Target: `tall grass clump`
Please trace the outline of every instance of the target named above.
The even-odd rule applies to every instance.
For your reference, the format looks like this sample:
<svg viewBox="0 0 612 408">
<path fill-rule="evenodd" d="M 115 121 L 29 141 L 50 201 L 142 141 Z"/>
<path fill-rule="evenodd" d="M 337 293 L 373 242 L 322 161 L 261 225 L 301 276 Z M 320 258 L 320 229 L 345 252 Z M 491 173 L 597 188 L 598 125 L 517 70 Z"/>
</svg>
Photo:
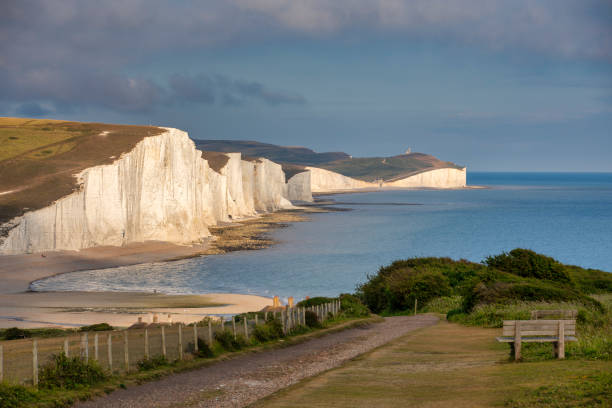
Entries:
<svg viewBox="0 0 612 408">
<path fill-rule="evenodd" d="M 459 309 L 462 303 L 462 297 L 458 295 L 451 296 L 446 296 L 435 298 L 429 302 L 422 308 L 422 312 L 427 313 L 437 313 L 446 315 L 449 311 Z"/>
<path fill-rule="evenodd" d="M 85 361 L 78 357 L 67 357 L 63 352 L 53 356 L 51 362 L 41 368 L 39 375 L 39 387 L 50 389 L 56 388 L 65 389 L 74 389 L 86 387 L 106 380 L 109 377 L 95 361 Z"/>
<path fill-rule="evenodd" d="M 38 392 L 34 389 L 19 385 L 15 385 L 4 383 L 0 383 L 0 407 L 5 408 L 19 408 L 38 401 Z"/>
<path fill-rule="evenodd" d="M 234 336 L 233 332 L 229 330 L 223 330 L 215 333 L 214 335 L 215 339 L 220 346 L 226 351 L 238 351 L 247 346 L 248 343 L 243 335 L 238 335 Z"/>
</svg>

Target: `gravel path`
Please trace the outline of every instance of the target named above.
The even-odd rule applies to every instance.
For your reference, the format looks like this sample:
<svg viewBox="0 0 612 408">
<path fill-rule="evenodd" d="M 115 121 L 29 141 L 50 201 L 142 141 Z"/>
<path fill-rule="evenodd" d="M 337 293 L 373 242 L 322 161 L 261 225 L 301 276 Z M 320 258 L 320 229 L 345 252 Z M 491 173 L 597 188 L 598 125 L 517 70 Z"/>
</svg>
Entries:
<svg viewBox="0 0 612 408">
<path fill-rule="evenodd" d="M 413 330 L 435 324 L 439 319 L 431 315 L 387 317 L 383 322 L 333 333 L 285 348 L 250 354 L 199 369 L 169 376 L 160 380 L 122 390 L 118 390 L 105 397 L 76 404 L 77 408 L 106 407 L 243 407 L 276 391 L 296 383 L 304 378 L 312 376 L 339 365 L 352 358 L 384 344 Z"/>
</svg>

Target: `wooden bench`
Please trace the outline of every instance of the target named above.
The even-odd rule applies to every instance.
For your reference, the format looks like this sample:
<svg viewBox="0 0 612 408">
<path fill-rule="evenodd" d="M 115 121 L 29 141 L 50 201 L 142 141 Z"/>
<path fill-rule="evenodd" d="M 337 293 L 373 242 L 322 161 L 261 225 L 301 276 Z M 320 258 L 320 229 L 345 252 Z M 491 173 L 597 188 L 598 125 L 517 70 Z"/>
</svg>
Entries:
<svg viewBox="0 0 612 408">
<path fill-rule="evenodd" d="M 497 337 L 497 341 L 501 342 L 510 343 L 513 348 L 514 357 L 517 361 L 521 359 L 521 344 L 529 342 L 540 342 L 538 343 L 550 342 L 554 343 L 554 350 L 557 358 L 562 359 L 565 357 L 565 342 L 577 340 L 575 336 L 576 320 L 505 320 L 503 323 L 503 331 L 501 337 Z"/>
<path fill-rule="evenodd" d="M 546 319 L 550 320 L 551 319 L 576 319 L 578 314 L 576 310 L 535 310 L 531 312 L 531 319 L 533 320 Z"/>
</svg>

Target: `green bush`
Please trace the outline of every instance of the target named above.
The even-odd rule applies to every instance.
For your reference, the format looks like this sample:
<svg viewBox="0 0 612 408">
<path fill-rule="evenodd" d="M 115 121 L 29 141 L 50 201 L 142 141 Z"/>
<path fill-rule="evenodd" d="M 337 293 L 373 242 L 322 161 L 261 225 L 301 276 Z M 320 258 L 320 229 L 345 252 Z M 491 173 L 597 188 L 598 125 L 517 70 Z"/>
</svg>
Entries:
<svg viewBox="0 0 612 408">
<path fill-rule="evenodd" d="M 223 330 L 215 333 L 214 337 L 216 341 L 220 344 L 223 349 L 227 351 L 237 351 L 248 345 L 247 342 L 243 335 L 237 335 L 234 339 L 234 334 L 229 330 Z"/>
<path fill-rule="evenodd" d="M 370 311 L 367 306 L 364 305 L 358 297 L 353 295 L 347 294 L 342 294 L 339 296 L 341 304 L 341 308 L 340 313 L 345 317 L 367 317 L 370 315 Z"/>
<path fill-rule="evenodd" d="M 160 355 L 154 357 L 146 358 L 138 361 L 137 364 L 139 371 L 146 371 L 158 368 L 164 366 L 168 365 L 169 363 L 165 356 Z"/>
<path fill-rule="evenodd" d="M 261 324 L 255 327 L 253 331 L 253 335 L 258 341 L 263 342 L 271 341 L 283 337 L 284 335 L 282 328 L 282 325 L 279 319 L 272 319 L 268 319 L 268 320 L 265 324 Z"/>
<path fill-rule="evenodd" d="M 31 336 L 30 332 L 16 327 L 6 329 L 3 334 L 4 339 L 7 340 L 14 340 L 19 339 L 30 338 Z"/>
<path fill-rule="evenodd" d="M 4 383 L 0 383 L 0 407 L 5 408 L 18 408 L 23 407 L 38 400 L 38 394 L 36 390 L 19 385 L 11 385 Z"/>
<path fill-rule="evenodd" d="M 523 277 L 527 277 L 545 280 L 550 280 L 559 283 L 572 284 L 571 277 L 562 264 L 550 257 L 545 256 L 528 249 L 516 248 L 509 252 L 487 257 L 484 262 L 488 266 Z"/>
<path fill-rule="evenodd" d="M 307 327 L 312 328 L 320 328 L 322 327 L 321 322 L 320 322 L 316 313 L 311 311 L 305 311 L 305 322 Z"/>
<path fill-rule="evenodd" d="M 421 306 L 434 298 L 451 295 L 451 289 L 448 278 L 439 271 L 428 266 L 408 267 L 394 267 L 382 268 L 376 276 L 370 277 L 369 281 L 359 286 L 357 292 L 358 297 L 375 313 L 386 312 L 397 312 L 407 310 L 413 307 L 416 299 Z"/>
<path fill-rule="evenodd" d="M 97 324 L 90 325 L 88 326 L 84 326 L 79 329 L 79 331 L 83 332 L 94 331 L 107 331 L 114 330 L 113 326 L 112 326 L 107 323 L 99 323 Z"/>
<path fill-rule="evenodd" d="M 311 307 L 333 302 L 336 298 L 322 297 L 315 297 L 307 299 L 301 301 L 296 304 L 296 306 L 301 307 Z"/>
<path fill-rule="evenodd" d="M 39 387 L 51 389 L 53 388 L 72 389 L 79 388 L 82 386 L 92 385 L 107 379 L 107 376 L 99 365 L 94 361 L 85 362 L 78 357 L 67 357 L 63 352 L 53 356 L 51 362 L 41 368 L 39 376 Z"/>
</svg>

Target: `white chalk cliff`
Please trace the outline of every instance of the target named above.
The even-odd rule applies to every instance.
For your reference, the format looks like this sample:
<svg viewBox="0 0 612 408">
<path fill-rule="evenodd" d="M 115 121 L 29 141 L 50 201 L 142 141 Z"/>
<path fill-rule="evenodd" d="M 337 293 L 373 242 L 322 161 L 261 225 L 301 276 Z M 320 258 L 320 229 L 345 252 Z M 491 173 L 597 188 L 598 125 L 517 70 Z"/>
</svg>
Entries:
<svg viewBox="0 0 612 408">
<path fill-rule="evenodd" d="M 459 188 L 466 187 L 466 168 L 459 169 L 451 168 L 439 168 L 437 169 L 429 170 L 406 177 L 391 181 L 384 181 L 384 187 L 415 188 Z"/>
<path fill-rule="evenodd" d="M 14 254 L 55 250 L 73 250 L 104 245 L 118 246 L 133 242 L 156 240 L 185 244 L 197 241 L 210 235 L 208 226 L 257 214 L 292 207 L 290 200 L 311 201 L 309 173 L 298 173 L 286 183 L 284 174 L 280 165 L 263 158 L 252 161 L 242 160 L 240 153 L 228 153 L 227 163 L 217 171 L 213 170 L 185 132 L 169 128 L 162 134 L 145 138 L 130 151 L 111 164 L 88 168 L 79 174 L 80 189 L 44 208 L 29 212 L 8 222 L 13 228 L 0 241 L 0 254 Z"/>
<path fill-rule="evenodd" d="M 379 183 L 368 182 L 348 177 L 328 170 L 312 167 L 305 167 L 310 170 L 311 184 L 311 192 L 316 193 L 351 190 L 378 188 L 380 187 L 401 188 L 439 188 L 443 189 L 454 188 L 462 188 L 466 186 L 466 169 L 444 168 L 439 168 L 426 171 L 401 178 L 386 181 Z"/>
</svg>

